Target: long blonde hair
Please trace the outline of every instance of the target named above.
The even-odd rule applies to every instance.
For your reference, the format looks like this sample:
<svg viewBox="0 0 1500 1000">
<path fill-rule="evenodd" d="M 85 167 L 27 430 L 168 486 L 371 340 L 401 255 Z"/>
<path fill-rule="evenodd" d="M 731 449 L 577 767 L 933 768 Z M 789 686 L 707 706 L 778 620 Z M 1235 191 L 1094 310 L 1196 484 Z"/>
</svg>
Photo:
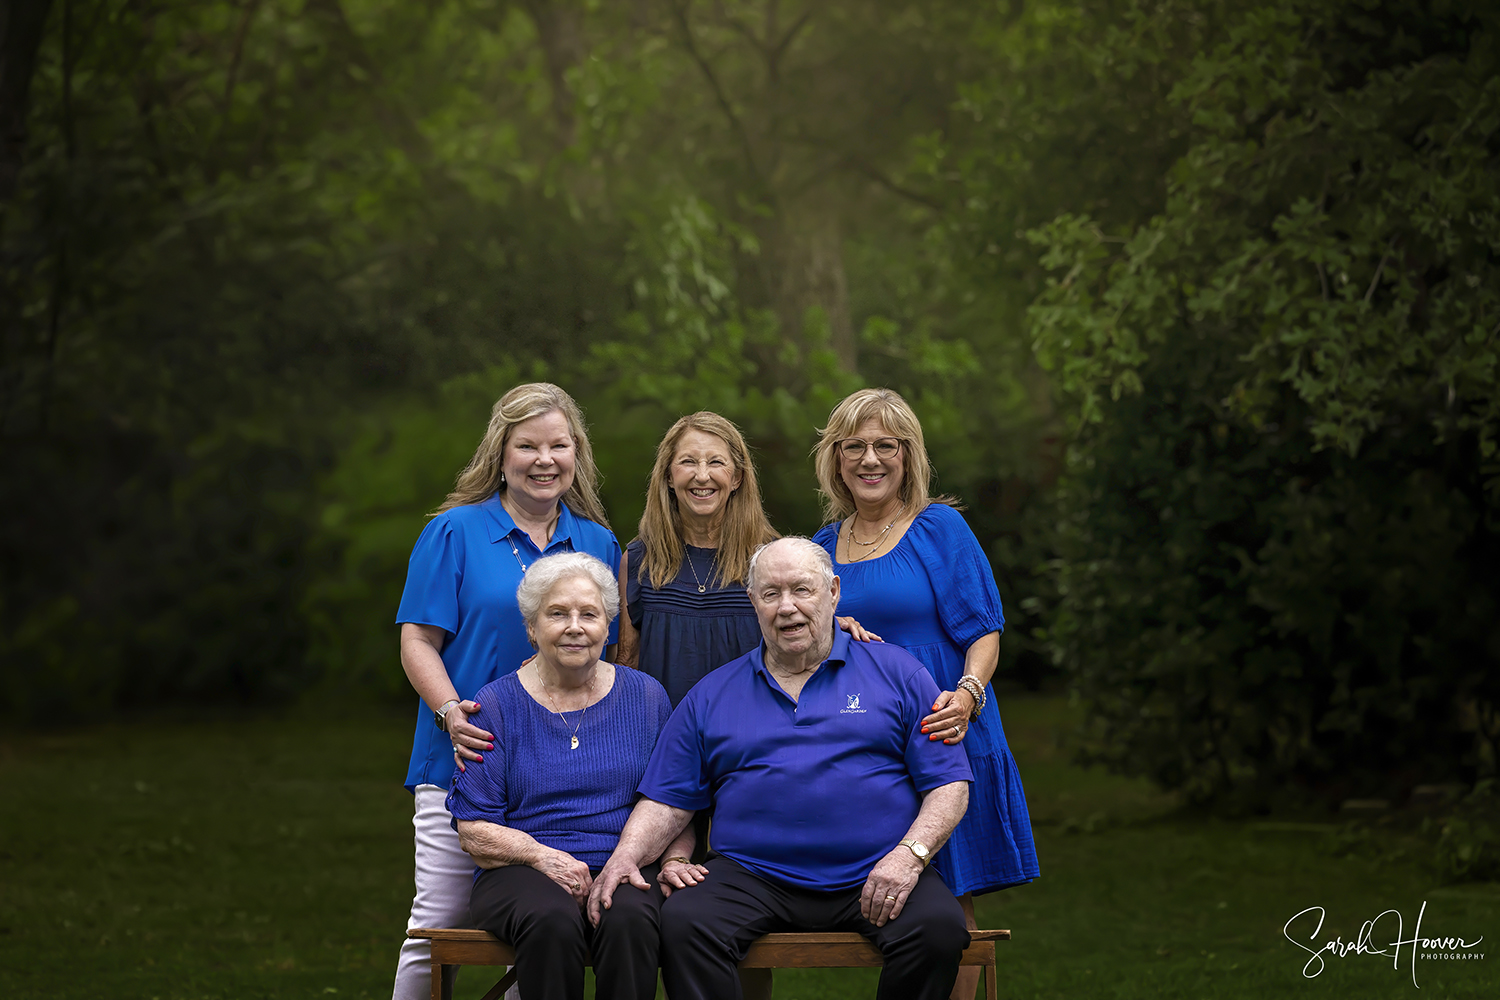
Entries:
<svg viewBox="0 0 1500 1000">
<path fill-rule="evenodd" d="M 919 513 L 931 503 L 940 503 L 962 509 L 962 505 L 952 496 L 931 497 L 929 493 L 933 470 L 926 448 L 920 422 L 912 409 L 900 394 L 888 388 L 865 388 L 850 394 L 834 408 L 825 427 L 818 431 L 819 439 L 813 450 L 815 469 L 823 502 L 825 523 L 841 520 L 856 511 L 853 498 L 839 471 L 838 445 L 870 417 L 877 418 L 891 435 L 900 439 L 904 454 L 904 472 L 899 491 L 902 515 L 911 516 Z"/>
<path fill-rule="evenodd" d="M 726 444 L 735 471 L 741 476 L 740 486 L 727 497 L 720 528 L 715 564 L 715 581 L 744 582 L 751 555 L 760 545 L 779 537 L 764 513 L 754 465 L 741 432 L 732 422 L 714 412 L 700 411 L 678 419 L 660 442 L 648 483 L 645 509 L 639 524 L 639 538 L 643 541 L 645 557 L 636 569 L 638 578 L 649 579 L 652 586 L 660 589 L 678 576 L 686 550 L 677 498 L 672 488 L 670 467 L 678 444 L 684 434 L 692 429 L 718 437 Z"/>
<path fill-rule="evenodd" d="M 574 399 L 563 389 L 551 383 L 537 382 L 518 385 L 507 392 L 495 403 L 487 429 L 473 457 L 457 478 L 454 489 L 434 514 L 442 513 L 456 506 L 480 503 L 506 488 L 503 478 L 503 454 L 511 432 L 517 424 L 556 410 L 565 416 L 575 448 L 573 483 L 561 499 L 575 514 L 610 528 L 598 492 L 598 475 L 583 415 Z"/>
</svg>

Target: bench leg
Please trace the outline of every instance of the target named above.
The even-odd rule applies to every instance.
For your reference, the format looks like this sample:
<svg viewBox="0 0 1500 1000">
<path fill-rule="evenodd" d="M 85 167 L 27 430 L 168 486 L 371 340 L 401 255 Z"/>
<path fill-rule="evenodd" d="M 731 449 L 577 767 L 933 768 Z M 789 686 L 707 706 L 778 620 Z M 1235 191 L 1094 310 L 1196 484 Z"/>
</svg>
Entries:
<svg viewBox="0 0 1500 1000">
<path fill-rule="evenodd" d="M 431 984 L 430 996 L 431 1000 L 451 1000 L 454 984 L 459 966 L 453 965 L 444 965 L 438 960 L 434 959 L 432 963 Z"/>
<path fill-rule="evenodd" d="M 511 966 L 506 973 L 484 996 L 481 1000 L 500 1000 L 505 994 L 516 982 L 517 976 L 515 967 Z"/>
<path fill-rule="evenodd" d="M 992 960 L 990 964 L 981 968 L 981 974 L 984 979 L 986 1000 L 997 1000 L 998 985 L 997 980 L 997 963 Z"/>
</svg>

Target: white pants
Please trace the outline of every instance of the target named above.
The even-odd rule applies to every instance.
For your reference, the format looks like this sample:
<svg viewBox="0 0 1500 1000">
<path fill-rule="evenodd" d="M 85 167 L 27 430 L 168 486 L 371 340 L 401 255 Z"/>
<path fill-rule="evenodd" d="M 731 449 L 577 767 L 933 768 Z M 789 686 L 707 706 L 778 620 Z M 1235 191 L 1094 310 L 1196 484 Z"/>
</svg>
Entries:
<svg viewBox="0 0 1500 1000">
<path fill-rule="evenodd" d="M 446 790 L 436 785 L 424 784 L 416 787 L 414 798 L 415 888 L 408 928 L 464 928 L 470 926 L 469 904 L 473 880 L 474 862 L 462 848 L 445 804 Z M 407 938 L 401 947 L 392 1000 L 429 1000 L 431 986 L 431 949 L 429 940 Z"/>
</svg>

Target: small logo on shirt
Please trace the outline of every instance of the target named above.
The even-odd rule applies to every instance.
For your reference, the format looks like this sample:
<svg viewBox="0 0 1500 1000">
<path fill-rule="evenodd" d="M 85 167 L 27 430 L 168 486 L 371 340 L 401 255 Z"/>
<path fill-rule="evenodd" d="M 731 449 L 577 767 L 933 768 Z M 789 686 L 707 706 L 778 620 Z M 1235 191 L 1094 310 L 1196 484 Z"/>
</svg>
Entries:
<svg viewBox="0 0 1500 1000">
<path fill-rule="evenodd" d="M 847 695 L 847 705 L 845 709 L 841 710 L 840 714 L 865 714 L 867 710 L 860 708 L 860 694 Z"/>
</svg>

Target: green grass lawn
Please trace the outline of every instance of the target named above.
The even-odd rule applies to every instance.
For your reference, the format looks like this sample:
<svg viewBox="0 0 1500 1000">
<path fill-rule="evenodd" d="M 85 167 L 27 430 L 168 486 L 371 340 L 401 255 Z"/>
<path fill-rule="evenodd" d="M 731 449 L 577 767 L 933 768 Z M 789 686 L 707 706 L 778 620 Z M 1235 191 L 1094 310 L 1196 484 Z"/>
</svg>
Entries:
<svg viewBox="0 0 1500 1000">
<path fill-rule="evenodd" d="M 58 738 L 12 733 L 0 743 L 0 998 L 386 998 L 411 892 L 410 799 L 400 785 L 410 738 L 410 716 L 365 711 L 334 722 L 294 719 L 106 726 Z M 1005 701 L 1006 724 L 1028 789 L 1044 877 L 1032 885 L 979 899 L 980 923 L 1013 928 L 1014 941 L 1001 944 L 1001 997 L 1360 997 L 1500 997 L 1500 954 L 1486 951 L 1500 931 L 1500 885 L 1438 887 L 1417 853 L 1397 862 L 1333 849 L 1339 841 L 1318 824 L 1193 819 L 1145 785 L 1071 767 L 1059 737 L 1069 726 L 1068 708 L 1057 698 L 1013 697 Z M 1408 948 L 1398 970 L 1377 956 L 1332 957 L 1317 979 L 1301 975 L 1308 956 L 1282 937 L 1282 924 L 1307 906 L 1327 907 L 1321 941 L 1356 938 L 1361 923 L 1392 907 L 1404 916 L 1407 936 L 1424 900 L 1423 936 L 1483 937 L 1480 961 L 1421 960 L 1413 988 Z M 777 1000 L 873 996 L 874 971 L 778 972 Z M 459 997 L 476 998 L 493 981 L 474 973 L 460 980 Z"/>
</svg>

